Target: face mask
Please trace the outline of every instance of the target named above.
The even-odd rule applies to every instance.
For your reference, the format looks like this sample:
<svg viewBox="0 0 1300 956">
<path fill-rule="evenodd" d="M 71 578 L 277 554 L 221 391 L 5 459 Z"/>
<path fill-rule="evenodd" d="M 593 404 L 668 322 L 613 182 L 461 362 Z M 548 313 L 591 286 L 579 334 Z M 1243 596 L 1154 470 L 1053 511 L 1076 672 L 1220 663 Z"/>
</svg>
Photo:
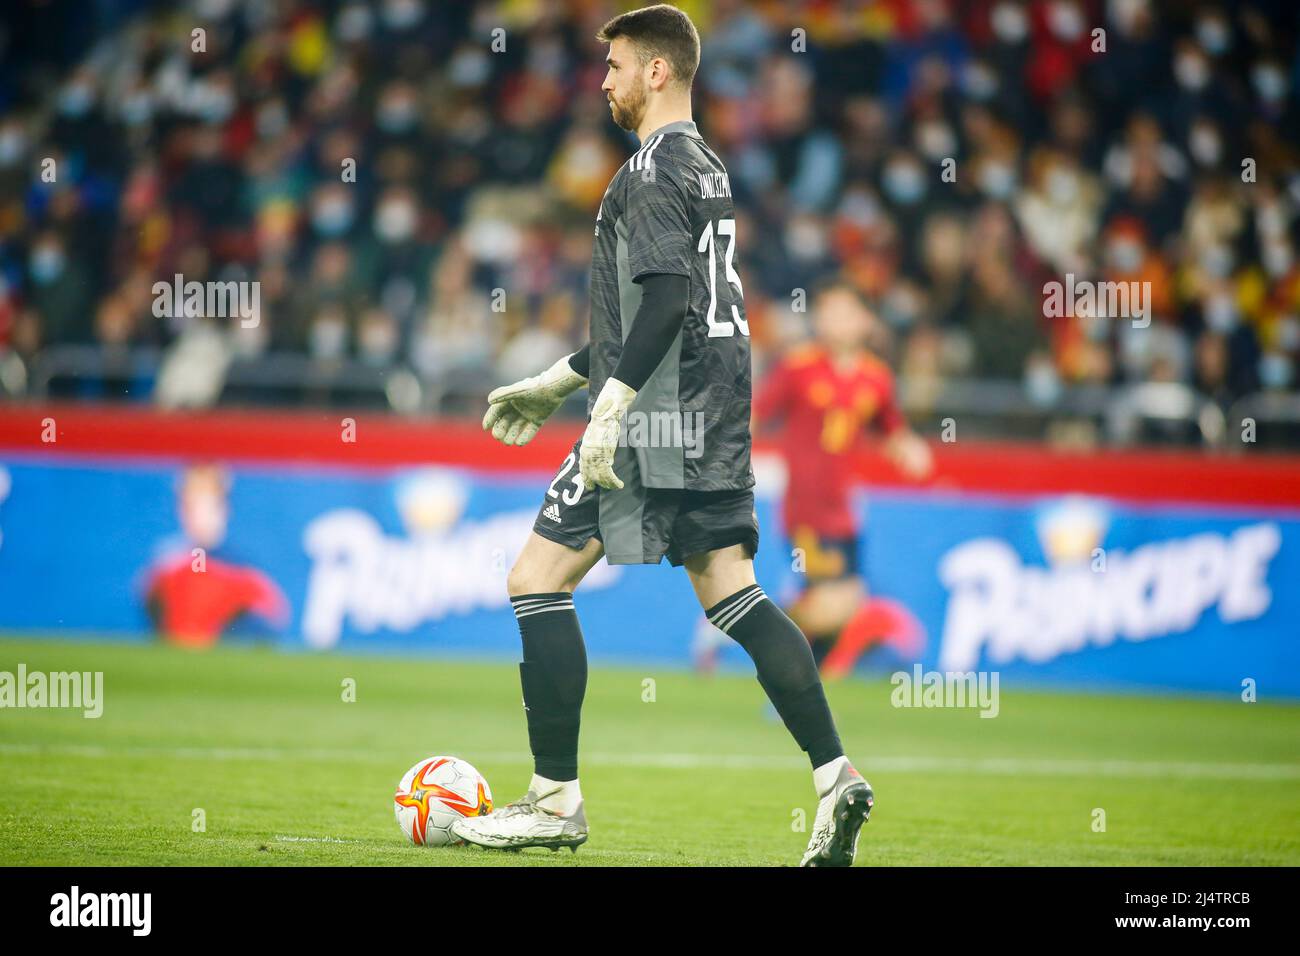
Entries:
<svg viewBox="0 0 1300 956">
<path fill-rule="evenodd" d="M 383 106 L 376 117 L 376 124 L 387 133 L 399 133 L 407 131 L 415 125 L 416 115 L 416 106 L 408 100 L 400 99 Z"/>
<path fill-rule="evenodd" d="M 1005 199 L 1014 191 L 1016 184 L 1016 176 L 1013 168 L 1007 164 L 999 163 L 984 164 L 980 174 L 980 186 L 984 193 L 993 199 Z"/>
<path fill-rule="evenodd" d="M 1256 212 L 1256 221 L 1258 229 L 1264 236 L 1276 238 L 1280 236 L 1286 231 L 1287 223 L 1286 216 L 1280 202 L 1271 202 Z"/>
<path fill-rule="evenodd" d="M 52 246 L 43 246 L 36 249 L 31 256 L 30 269 L 34 281 L 41 285 L 46 285 L 52 282 L 62 274 L 65 266 L 65 256 L 59 248 Z"/>
<path fill-rule="evenodd" d="M 90 87 L 82 84 L 78 84 L 66 87 L 59 97 L 58 106 L 60 111 L 63 115 L 75 118 L 83 116 L 88 112 L 93 104 L 93 92 Z"/>
<path fill-rule="evenodd" d="M 287 111 L 283 103 L 275 102 L 266 105 L 258 112 L 257 121 L 257 129 L 260 136 L 264 138 L 273 138 L 280 135 L 288 128 L 289 122 Z"/>
<path fill-rule="evenodd" d="M 888 297 L 885 303 L 885 311 L 891 326 L 908 328 L 914 324 L 921 309 L 921 304 L 915 291 L 907 285 L 900 285 Z"/>
<path fill-rule="evenodd" d="M 230 12 L 233 6 L 233 0 L 200 0 L 196 5 L 196 11 L 202 19 L 217 20 L 225 18 Z"/>
<path fill-rule="evenodd" d="M 203 97 L 199 111 L 201 118 L 210 123 L 217 123 L 224 122 L 234 111 L 234 96 L 224 89 L 209 89 Z"/>
<path fill-rule="evenodd" d="M 1031 403 L 1043 406 L 1053 405 L 1061 394 L 1061 384 L 1055 369 L 1049 361 L 1034 361 L 1027 367 L 1025 375 L 1025 388 Z"/>
<path fill-rule="evenodd" d="M 978 61 L 972 61 L 964 71 L 962 79 L 963 86 L 968 96 L 974 100 L 983 102 L 989 100 L 998 92 L 998 76 L 988 65 Z"/>
<path fill-rule="evenodd" d="M 1113 268 L 1120 272 L 1128 273 L 1136 271 L 1140 267 L 1142 260 L 1142 250 L 1139 244 L 1129 239 L 1118 239 L 1110 242 L 1107 247 L 1107 258 Z"/>
<path fill-rule="evenodd" d="M 1067 0 L 1059 0 L 1049 7 L 1048 18 L 1048 26 L 1052 33 L 1062 40 L 1069 42 L 1077 40 L 1082 34 L 1085 26 L 1082 15 L 1077 5 Z"/>
<path fill-rule="evenodd" d="M 845 196 L 840 208 L 840 215 L 858 225 L 864 228 L 868 228 L 878 222 L 880 215 L 879 204 L 872 195 L 861 191 L 855 191 Z"/>
<path fill-rule="evenodd" d="M 375 229 L 380 238 L 389 243 L 396 243 L 408 239 L 414 232 L 416 221 L 416 211 L 411 203 L 403 201 L 388 201 L 381 205 L 376 214 Z"/>
<path fill-rule="evenodd" d="M 415 25 L 421 18 L 423 14 L 423 5 L 415 0 L 390 0 L 384 5 L 383 16 L 385 22 L 391 29 L 398 30 L 408 28 Z"/>
<path fill-rule="evenodd" d="M 339 39 L 345 42 L 354 42 L 362 40 L 370 36 L 373 26 L 373 17 L 368 7 L 360 4 L 353 4 L 340 11 L 336 25 L 336 31 Z"/>
<path fill-rule="evenodd" d="M 883 185 L 886 193 L 893 201 L 905 205 L 912 205 L 921 198 L 926 190 L 921 171 L 912 163 L 894 163 L 885 170 Z"/>
<path fill-rule="evenodd" d="M 1048 193 L 1055 204 L 1065 205 L 1073 201 L 1078 194 L 1079 189 L 1077 176 L 1071 171 L 1063 169 L 1057 169 L 1050 173 L 1047 180 Z"/>
<path fill-rule="evenodd" d="M 1196 34 L 1199 42 L 1203 49 L 1214 56 L 1219 56 L 1228 51 L 1231 45 L 1231 35 L 1227 24 L 1216 17 L 1207 17 L 1200 20 L 1196 27 Z"/>
<path fill-rule="evenodd" d="M 453 85 L 462 88 L 479 86 L 485 83 L 489 77 L 491 68 L 486 54 L 479 50 L 463 49 L 454 55 L 449 65 L 448 74 Z"/>
<path fill-rule="evenodd" d="M 1207 63 L 1202 57 L 1193 53 L 1180 54 L 1175 61 L 1175 76 L 1179 84 L 1186 89 L 1196 91 L 1203 89 L 1209 81 L 1210 73 Z"/>
<path fill-rule="evenodd" d="M 1100 342 L 1109 339 L 1111 324 L 1108 317 L 1097 314 L 1079 316 L 1079 322 L 1087 339 L 1094 342 Z"/>
<path fill-rule="evenodd" d="M 795 259 L 805 262 L 817 261 L 825 255 L 826 247 L 825 231 L 813 222 L 798 220 L 791 223 L 785 234 L 785 245 L 788 253 Z"/>
<path fill-rule="evenodd" d="M 1266 388 L 1279 390 L 1287 388 L 1291 381 L 1293 371 L 1291 359 L 1286 355 L 1275 352 L 1263 354 L 1259 363 L 1259 373 L 1261 382 Z"/>
<path fill-rule="evenodd" d="M 1291 247 L 1284 242 L 1274 242 L 1268 244 L 1263 251 L 1262 259 L 1266 270 L 1271 278 L 1277 279 L 1285 275 L 1290 271 L 1293 257 Z"/>
<path fill-rule="evenodd" d="M 1205 125 L 1199 125 L 1193 129 L 1189 141 L 1189 149 L 1194 159 L 1203 166 L 1212 166 L 1217 164 L 1221 156 L 1221 141 L 1213 128 Z"/>
<path fill-rule="evenodd" d="M 153 103 L 149 93 L 134 93 L 121 104 L 121 117 L 127 125 L 137 127 L 147 125 L 153 119 Z"/>
<path fill-rule="evenodd" d="M 1200 265 L 1209 277 L 1221 279 L 1226 277 L 1231 273 L 1233 266 L 1233 257 L 1230 250 L 1222 246 L 1211 246 L 1200 256 Z"/>
<path fill-rule="evenodd" d="M 312 222 L 317 232 L 324 236 L 331 237 L 337 237 L 346 232 L 352 224 L 354 217 L 352 204 L 345 200 L 330 199 L 318 202 L 313 213 Z"/>
<path fill-rule="evenodd" d="M 1028 35 L 1028 21 L 1022 8 L 1014 4 L 1006 3 L 1000 3 L 992 9 L 991 18 L 991 24 L 995 34 L 1002 42 L 1012 44 L 1020 42 Z"/>
<path fill-rule="evenodd" d="M 956 141 L 953 132 L 945 123 L 937 122 L 926 122 L 917 131 L 917 145 L 922 154 L 931 159 L 936 160 L 951 156 L 956 152 Z"/>
<path fill-rule="evenodd" d="M 313 322 L 310 333 L 310 353 L 317 358 L 336 358 L 342 355 L 345 347 L 347 328 L 341 317 L 325 316 Z"/>
<path fill-rule="evenodd" d="M 1280 320 L 1277 326 L 1276 333 L 1278 346 L 1285 351 L 1295 351 L 1300 345 L 1300 320 L 1293 316 L 1289 316 Z"/>
<path fill-rule="evenodd" d="M 1206 324 L 1212 331 L 1223 334 L 1231 332 L 1237 325 L 1237 314 L 1235 305 L 1230 295 L 1220 293 L 1214 295 L 1205 303 L 1204 314 Z"/>
<path fill-rule="evenodd" d="M 1257 92 L 1262 99 L 1270 103 L 1279 101 L 1285 97 L 1287 90 L 1287 83 L 1286 78 L 1282 71 L 1273 64 L 1258 64 L 1252 71 L 1252 82 Z"/>
<path fill-rule="evenodd" d="M 27 138 L 19 128 L 11 126 L 0 133 L 0 166 L 11 167 L 21 161 L 26 152 L 27 146 Z"/>
</svg>

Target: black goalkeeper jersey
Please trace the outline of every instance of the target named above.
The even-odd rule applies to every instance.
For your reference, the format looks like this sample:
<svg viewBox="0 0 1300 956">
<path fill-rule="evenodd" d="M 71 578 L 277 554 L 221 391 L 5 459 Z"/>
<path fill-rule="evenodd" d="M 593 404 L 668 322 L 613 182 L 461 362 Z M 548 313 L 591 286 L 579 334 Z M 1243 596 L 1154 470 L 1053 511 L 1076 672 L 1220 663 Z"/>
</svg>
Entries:
<svg viewBox="0 0 1300 956">
<path fill-rule="evenodd" d="M 712 491 L 747 489 L 754 484 L 750 452 L 751 365 L 749 336 L 740 278 L 735 265 L 736 222 L 728 175 L 721 161 L 704 142 L 692 121 L 676 121 L 654 132 L 619 170 L 607 189 L 597 216 L 590 282 L 590 408 L 617 364 L 641 301 L 641 278 L 655 273 L 687 276 L 689 284 L 688 307 L 681 332 L 630 408 L 626 425 L 626 446 L 633 453 L 642 487 Z"/>
</svg>

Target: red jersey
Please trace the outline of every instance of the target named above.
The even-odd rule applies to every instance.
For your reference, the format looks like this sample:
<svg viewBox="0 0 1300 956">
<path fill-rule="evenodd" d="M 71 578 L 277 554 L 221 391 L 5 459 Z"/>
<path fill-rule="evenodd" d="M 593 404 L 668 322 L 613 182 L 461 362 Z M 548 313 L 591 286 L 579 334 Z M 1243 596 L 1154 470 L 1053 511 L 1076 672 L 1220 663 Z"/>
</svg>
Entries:
<svg viewBox="0 0 1300 956">
<path fill-rule="evenodd" d="M 251 612 L 278 626 L 287 622 L 289 610 L 286 600 L 274 582 L 257 569 L 233 565 L 209 556 L 202 574 L 193 570 L 190 554 L 180 554 L 155 566 L 148 584 L 148 600 L 157 606 L 159 632 L 170 642 L 202 648 L 216 643 L 227 626 L 244 613 Z"/>
<path fill-rule="evenodd" d="M 764 379 L 754 400 L 754 414 L 760 423 L 780 416 L 786 422 L 779 441 L 789 474 L 783 511 L 785 533 L 792 539 L 804 528 L 826 538 L 853 536 L 858 530 L 849 504 L 852 485 L 850 455 L 863 431 L 874 425 L 888 435 L 905 426 L 905 420 L 897 405 L 893 373 L 883 362 L 866 352 L 846 367 L 838 368 L 824 349 L 814 344 L 797 348 L 779 362 Z"/>
</svg>

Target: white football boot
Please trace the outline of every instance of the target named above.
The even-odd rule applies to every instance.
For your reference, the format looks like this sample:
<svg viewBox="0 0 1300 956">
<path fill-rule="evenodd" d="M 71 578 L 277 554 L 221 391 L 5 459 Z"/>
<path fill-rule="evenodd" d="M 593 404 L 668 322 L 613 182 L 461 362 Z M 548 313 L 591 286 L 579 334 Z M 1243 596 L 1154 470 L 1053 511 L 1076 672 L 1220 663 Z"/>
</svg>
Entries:
<svg viewBox="0 0 1300 956">
<path fill-rule="evenodd" d="M 539 806 L 539 802 L 557 793 L 559 789 L 539 795 L 530 789 L 524 797 L 486 815 L 462 818 L 451 824 L 450 833 L 457 839 L 488 848 L 518 850 L 527 847 L 548 847 L 554 850 L 567 846 L 573 851 L 588 840 L 588 827 L 581 801 L 572 814 L 566 816 Z"/>
<path fill-rule="evenodd" d="M 825 792 L 821 794 L 812 834 L 805 854 L 800 865 L 807 867 L 845 867 L 853 864 L 862 825 L 867 822 L 873 806 L 874 796 L 871 787 L 852 765 L 845 762 L 834 784 Z"/>
</svg>

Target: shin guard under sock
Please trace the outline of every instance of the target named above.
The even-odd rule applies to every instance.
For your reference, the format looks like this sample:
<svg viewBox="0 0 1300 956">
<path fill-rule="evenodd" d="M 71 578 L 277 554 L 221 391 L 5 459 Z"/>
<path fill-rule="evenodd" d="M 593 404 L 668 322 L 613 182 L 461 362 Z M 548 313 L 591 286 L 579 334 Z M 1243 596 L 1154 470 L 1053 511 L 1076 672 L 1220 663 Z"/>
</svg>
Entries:
<svg viewBox="0 0 1300 956">
<path fill-rule="evenodd" d="M 755 584 L 740 590 L 706 611 L 709 620 L 743 647 L 754 661 L 759 682 L 800 747 L 807 752 L 814 768 L 820 766 L 844 754 L 824 692 L 811 646 L 799 629 Z"/>
<path fill-rule="evenodd" d="M 523 644 L 523 660 L 519 666 L 531 748 L 535 763 L 535 773 L 555 781 L 568 781 L 577 779 L 577 759 L 580 716 L 587 679 L 587 662 L 584 641 L 570 592 L 556 592 L 522 595 L 511 598 Z"/>
</svg>

